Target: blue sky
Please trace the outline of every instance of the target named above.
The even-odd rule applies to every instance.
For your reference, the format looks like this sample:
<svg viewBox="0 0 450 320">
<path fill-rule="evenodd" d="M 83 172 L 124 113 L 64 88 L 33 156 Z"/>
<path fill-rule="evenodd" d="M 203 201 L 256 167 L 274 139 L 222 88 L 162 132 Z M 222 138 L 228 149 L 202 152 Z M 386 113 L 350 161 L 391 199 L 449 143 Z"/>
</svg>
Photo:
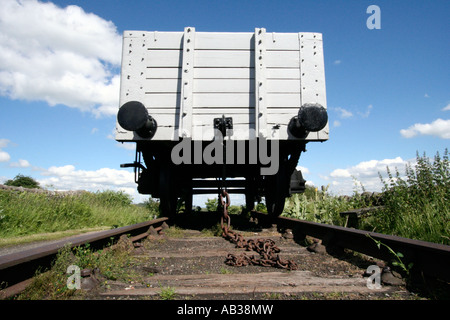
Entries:
<svg viewBox="0 0 450 320">
<path fill-rule="evenodd" d="M 328 186 L 333 194 L 347 194 L 353 192 L 353 176 L 370 191 L 380 191 L 378 172 L 385 172 L 386 165 L 403 171 L 405 163 L 414 161 L 417 151 L 432 156 L 448 147 L 450 139 L 450 1 L 380 1 L 279 1 L 169 1 L 139 1 L 99 0 L 73 1 L 1 0 L 0 25 L 0 184 L 19 173 L 32 176 L 44 186 L 56 189 L 123 190 L 133 195 L 137 202 L 144 198 L 137 194 L 131 169 L 120 169 L 119 164 L 134 160 L 134 150 L 118 144 L 113 138 L 118 101 L 121 43 L 123 30 L 168 31 L 181 31 L 187 26 L 194 26 L 197 31 L 232 32 L 253 32 L 255 27 L 264 27 L 269 32 L 318 32 L 323 33 L 328 111 L 330 124 L 330 140 L 323 143 L 309 143 L 299 163 L 309 184 Z M 380 9 L 381 29 L 368 29 L 366 23 L 371 14 L 366 12 L 369 5 L 377 5 Z M 205 198 L 198 198 L 195 204 L 202 205 Z"/>
</svg>

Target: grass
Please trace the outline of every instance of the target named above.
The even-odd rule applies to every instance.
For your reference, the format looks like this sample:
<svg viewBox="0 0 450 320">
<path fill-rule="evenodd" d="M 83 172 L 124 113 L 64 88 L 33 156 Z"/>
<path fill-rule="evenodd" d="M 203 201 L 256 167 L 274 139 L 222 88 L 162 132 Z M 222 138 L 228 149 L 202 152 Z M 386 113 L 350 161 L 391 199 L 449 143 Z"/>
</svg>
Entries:
<svg viewBox="0 0 450 320">
<path fill-rule="evenodd" d="M 68 266 L 73 265 L 78 266 L 80 270 L 97 268 L 104 279 L 102 284 L 107 286 L 109 280 L 129 281 L 130 276 L 125 267 L 131 263 L 131 258 L 124 250 L 116 249 L 115 250 L 107 249 L 94 252 L 87 243 L 87 245 L 73 248 L 67 246 L 60 250 L 50 269 L 43 272 L 37 272 L 37 275 L 33 278 L 33 282 L 19 295 L 14 299 L 21 300 L 41 300 L 45 299 L 54 300 L 77 299 L 83 299 L 86 292 L 82 290 L 73 290 L 68 287 L 67 283 L 71 275 L 68 271 Z"/>
<path fill-rule="evenodd" d="M 89 228 L 68 230 L 62 231 L 33 234 L 24 236 L 20 236 L 5 238 L 0 238 L 0 247 L 19 245 L 31 242 L 46 241 L 58 240 L 64 237 L 68 237 L 85 233 L 90 232 L 95 232 L 110 229 L 109 227 L 95 227 L 93 228 Z"/>
<path fill-rule="evenodd" d="M 161 300 L 174 300 L 176 296 L 175 288 L 169 287 L 161 287 L 161 291 L 159 295 L 160 295 Z"/>
<path fill-rule="evenodd" d="M 9 239 L 21 237 L 29 237 L 36 234 L 60 232 L 69 230 L 113 228 L 137 223 L 155 218 L 157 214 L 154 210 L 134 205 L 130 197 L 122 192 L 106 191 L 93 193 L 85 192 L 78 194 L 60 196 L 52 194 L 13 191 L 9 190 L 0 190 L 0 237 Z"/>
</svg>

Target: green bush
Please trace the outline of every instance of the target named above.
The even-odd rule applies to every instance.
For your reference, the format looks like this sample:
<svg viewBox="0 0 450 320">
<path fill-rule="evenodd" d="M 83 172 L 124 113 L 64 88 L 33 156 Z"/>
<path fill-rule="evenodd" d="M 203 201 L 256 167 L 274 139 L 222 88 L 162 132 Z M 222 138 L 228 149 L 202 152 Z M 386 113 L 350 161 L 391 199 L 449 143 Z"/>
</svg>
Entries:
<svg viewBox="0 0 450 320">
<path fill-rule="evenodd" d="M 8 186 L 22 187 L 27 188 L 40 188 L 38 182 L 31 177 L 22 175 L 23 174 L 17 174 L 14 179 L 7 180 L 4 184 Z"/>
</svg>

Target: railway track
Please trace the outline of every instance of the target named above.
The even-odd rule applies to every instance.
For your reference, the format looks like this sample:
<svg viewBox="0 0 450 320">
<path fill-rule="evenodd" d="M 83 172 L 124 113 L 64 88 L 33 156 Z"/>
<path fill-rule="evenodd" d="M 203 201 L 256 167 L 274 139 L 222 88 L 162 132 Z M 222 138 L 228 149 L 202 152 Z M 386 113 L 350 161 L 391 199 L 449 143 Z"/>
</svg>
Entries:
<svg viewBox="0 0 450 320">
<path fill-rule="evenodd" d="M 448 246 L 357 230 L 280 217 L 272 221 L 264 213 L 251 212 L 251 222 L 241 216 L 232 224 L 247 241 L 264 239 L 275 242 L 281 261 L 289 260 L 297 266 L 288 270 L 282 267 L 265 266 L 261 263 L 241 267 L 225 264 L 228 256 L 259 255 L 236 247 L 235 243 L 216 236 L 205 236 L 199 229 L 217 224 L 218 213 L 183 215 L 176 221 L 161 218 L 131 226 L 80 236 L 71 241 L 72 247 L 88 244 L 92 247 L 102 247 L 113 238 L 117 240 L 126 233 L 128 243 L 139 243 L 133 253 L 133 262 L 130 267 L 134 274 L 139 274 L 139 280 L 124 282 L 104 278 L 86 297 L 90 299 L 161 299 L 164 292 L 171 292 L 171 299 L 297 299 L 313 298 L 326 299 L 371 299 L 375 297 L 408 298 L 408 293 L 403 284 L 387 285 L 383 282 L 379 288 L 370 287 L 367 279 L 371 277 L 376 285 L 376 275 L 363 275 L 369 266 L 378 264 L 376 260 L 356 256 L 341 249 L 347 248 L 384 261 L 391 261 L 393 257 L 387 246 L 397 252 L 401 252 L 405 263 L 414 263 L 414 272 L 437 280 L 448 287 L 449 278 L 446 271 L 450 265 L 450 250 Z M 22 291 L 30 282 L 36 268 L 48 266 L 58 252 L 67 243 L 61 241 L 25 251 L 0 256 L 0 278 L 2 282 L 7 282 L 9 286 L 1 291 L 2 298 L 12 297 Z M 166 235 L 157 235 L 166 223 L 178 225 L 176 237 L 171 231 Z M 305 245 L 305 239 L 312 237 L 321 243 L 312 244 L 323 249 L 321 254 Z M 384 243 L 379 249 L 375 240 Z M 382 266 L 383 262 L 377 261 Z"/>
</svg>

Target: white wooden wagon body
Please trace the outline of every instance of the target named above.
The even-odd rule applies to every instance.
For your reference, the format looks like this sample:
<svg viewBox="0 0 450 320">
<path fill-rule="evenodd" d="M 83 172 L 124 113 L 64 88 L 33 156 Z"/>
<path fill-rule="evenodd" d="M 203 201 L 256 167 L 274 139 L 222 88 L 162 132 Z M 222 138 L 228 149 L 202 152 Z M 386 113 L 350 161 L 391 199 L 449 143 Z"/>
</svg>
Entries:
<svg viewBox="0 0 450 320">
<path fill-rule="evenodd" d="M 282 169 L 278 175 L 290 177 L 307 141 L 327 141 L 329 128 L 326 113 L 326 97 L 322 35 L 318 33 L 273 33 L 259 27 L 250 33 L 225 33 L 199 32 L 189 26 L 182 32 L 170 32 L 124 31 L 120 99 L 120 106 L 116 130 L 116 140 L 122 142 L 137 142 L 137 153 L 142 153 L 147 167 L 137 165 L 138 157 L 133 166 L 140 167 L 136 177 L 142 193 L 148 193 L 163 199 L 167 183 L 172 186 L 175 180 L 182 187 L 184 179 L 190 181 L 186 188 L 190 194 L 195 193 L 196 187 L 192 182 L 197 178 L 221 178 L 216 175 L 224 170 L 217 166 L 206 167 L 202 157 L 208 142 L 217 140 L 218 131 L 222 130 L 225 140 L 250 142 L 259 140 L 279 142 L 276 151 L 280 153 L 280 167 L 291 158 L 288 169 Z M 243 177 L 248 183 L 238 189 L 247 194 L 252 189 L 250 198 L 260 195 L 267 196 L 266 188 L 247 187 L 259 182 L 267 184 L 271 178 L 261 175 L 260 167 L 266 165 L 258 158 L 255 162 L 251 160 L 249 145 L 244 167 L 242 162 L 227 164 L 227 177 Z M 192 161 L 174 161 L 173 148 L 183 141 L 192 143 Z M 203 193 L 217 186 L 203 182 Z M 289 184 L 289 180 L 278 178 L 277 183 Z M 225 124 L 219 125 L 220 119 L 231 119 Z M 170 198 L 179 198 L 184 191 Z M 192 171 L 191 175 L 183 174 L 187 170 Z M 171 163 L 168 168 L 163 162 Z M 150 165 L 157 166 L 152 171 Z M 194 149 L 197 141 L 199 148 Z"/>
</svg>

